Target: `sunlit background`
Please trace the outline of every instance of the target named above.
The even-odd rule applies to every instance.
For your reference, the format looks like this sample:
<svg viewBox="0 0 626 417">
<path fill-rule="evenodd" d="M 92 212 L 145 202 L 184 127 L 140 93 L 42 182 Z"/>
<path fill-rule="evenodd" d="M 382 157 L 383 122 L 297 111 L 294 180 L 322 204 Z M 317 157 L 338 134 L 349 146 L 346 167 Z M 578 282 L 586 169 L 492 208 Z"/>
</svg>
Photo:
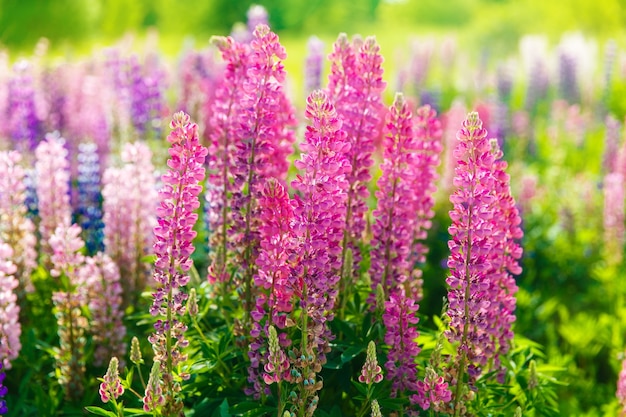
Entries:
<svg viewBox="0 0 626 417">
<path fill-rule="evenodd" d="M 323 37 L 335 37 L 338 32 L 369 34 L 375 34 L 383 44 L 397 42 L 411 34 L 457 34 L 464 43 L 478 45 L 482 48 L 499 51 L 515 48 L 521 36 L 530 33 L 543 33 L 556 43 L 564 32 L 577 31 L 600 40 L 611 38 L 623 38 L 626 25 L 626 8 L 623 0 L 574 0 L 556 1 L 534 0 L 360 0 L 275 0 L 255 2 L 268 9 L 272 28 L 280 34 L 295 38 L 306 37 L 313 34 Z M 246 12 L 253 0 L 154 0 L 127 1 L 123 0 L 0 0 L 0 43 L 13 51 L 30 52 L 39 38 L 45 37 L 50 40 L 53 50 L 81 52 L 95 45 L 109 44 L 129 33 L 135 33 L 141 36 L 154 27 L 159 31 L 163 50 L 173 53 L 190 37 L 200 44 L 207 42 L 212 34 L 228 34 L 236 22 L 244 21 Z"/>
</svg>

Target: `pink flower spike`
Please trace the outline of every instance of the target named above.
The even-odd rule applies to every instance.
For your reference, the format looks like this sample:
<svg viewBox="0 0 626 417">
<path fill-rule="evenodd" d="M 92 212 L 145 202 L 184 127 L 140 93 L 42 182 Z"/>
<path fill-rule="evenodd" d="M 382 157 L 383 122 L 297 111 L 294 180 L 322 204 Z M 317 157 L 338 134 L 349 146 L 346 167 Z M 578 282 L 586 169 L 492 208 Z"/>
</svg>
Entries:
<svg viewBox="0 0 626 417">
<path fill-rule="evenodd" d="M 308 96 L 305 114 L 309 121 L 305 134 L 305 139 L 301 146 L 303 153 L 295 165 L 299 172 L 292 184 L 297 193 L 294 197 L 294 230 L 298 243 L 296 251 L 298 258 L 293 273 L 301 300 L 300 305 L 303 310 L 303 319 L 309 321 L 312 331 L 307 334 L 307 348 L 316 353 L 320 364 L 326 363 L 325 353 L 329 351 L 329 342 L 332 336 L 328 327 L 328 321 L 332 320 L 334 307 L 338 291 L 337 286 L 340 276 L 343 230 L 346 212 L 346 191 L 349 185 L 345 178 L 351 169 L 350 163 L 345 156 L 350 147 L 334 107 L 322 91 L 316 90 Z"/>
<path fill-rule="evenodd" d="M 173 129 L 167 139 L 170 144 L 168 165 L 170 169 L 162 177 L 163 187 L 159 192 L 160 205 L 158 209 L 158 223 L 154 230 L 155 239 L 154 250 L 157 257 L 153 277 L 156 283 L 156 290 L 153 294 L 154 299 L 150 311 L 153 316 L 162 316 L 154 325 L 155 331 L 149 338 L 155 354 L 155 360 L 161 363 L 161 372 L 165 387 L 166 402 L 173 404 L 176 400 L 174 386 L 174 371 L 187 357 L 181 352 L 189 343 L 183 336 L 187 326 L 180 320 L 186 310 L 184 302 L 188 296 L 181 290 L 189 280 L 188 272 L 192 263 L 190 256 L 194 249 L 192 240 L 195 236 L 193 228 L 197 218 L 195 211 L 199 206 L 198 197 L 202 187 L 197 184 L 203 180 L 205 174 L 204 161 L 208 151 L 199 141 L 198 128 L 184 112 L 174 114 L 170 127 Z"/>
<path fill-rule="evenodd" d="M 58 226 L 70 226 L 72 209 L 71 210 L 69 192 L 70 182 L 69 163 L 67 159 L 68 153 L 64 146 L 64 140 L 58 136 L 48 134 L 45 140 L 39 143 L 35 151 L 36 158 L 35 167 L 37 175 L 36 189 L 39 207 L 40 222 L 39 229 L 42 239 L 44 252 L 50 254 L 49 240 Z"/>
</svg>

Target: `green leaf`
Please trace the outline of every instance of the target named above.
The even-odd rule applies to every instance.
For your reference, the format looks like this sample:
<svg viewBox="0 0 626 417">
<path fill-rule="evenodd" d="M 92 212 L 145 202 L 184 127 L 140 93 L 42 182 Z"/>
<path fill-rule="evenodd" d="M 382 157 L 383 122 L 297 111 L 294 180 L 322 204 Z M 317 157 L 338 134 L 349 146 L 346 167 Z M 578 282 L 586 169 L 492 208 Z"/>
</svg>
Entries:
<svg viewBox="0 0 626 417">
<path fill-rule="evenodd" d="M 259 402 L 247 401 L 246 401 L 233 405 L 230 409 L 230 413 L 236 415 L 240 415 L 251 410 L 253 410 L 259 407 Z"/>
<path fill-rule="evenodd" d="M 87 411 L 93 414 L 106 417 L 117 417 L 116 414 L 110 411 L 102 409 L 102 408 L 95 406 L 89 406 L 85 407 L 86 410 Z"/>
<path fill-rule="evenodd" d="M 220 417 L 231 417 L 231 413 L 230 415 L 229 410 L 228 400 L 226 399 L 224 399 L 219 408 L 220 410 Z"/>
<path fill-rule="evenodd" d="M 349 362 L 354 359 L 354 358 L 360 354 L 365 351 L 365 347 L 361 346 L 352 346 L 347 349 L 341 354 L 341 358 L 342 364 Z"/>
</svg>

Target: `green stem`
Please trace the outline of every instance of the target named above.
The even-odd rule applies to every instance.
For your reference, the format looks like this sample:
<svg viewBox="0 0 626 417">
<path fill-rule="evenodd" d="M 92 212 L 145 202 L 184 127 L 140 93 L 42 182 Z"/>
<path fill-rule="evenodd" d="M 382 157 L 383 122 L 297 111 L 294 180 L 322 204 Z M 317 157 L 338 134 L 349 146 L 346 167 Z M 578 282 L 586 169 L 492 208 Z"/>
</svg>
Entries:
<svg viewBox="0 0 626 417">
<path fill-rule="evenodd" d="M 135 364 L 136 369 L 137 367 L 137 372 L 139 376 L 141 382 L 144 390 L 146 389 L 146 385 L 145 381 L 141 372 L 141 370 L 138 364 Z M 130 390 L 130 387 L 129 388 Z"/>
</svg>

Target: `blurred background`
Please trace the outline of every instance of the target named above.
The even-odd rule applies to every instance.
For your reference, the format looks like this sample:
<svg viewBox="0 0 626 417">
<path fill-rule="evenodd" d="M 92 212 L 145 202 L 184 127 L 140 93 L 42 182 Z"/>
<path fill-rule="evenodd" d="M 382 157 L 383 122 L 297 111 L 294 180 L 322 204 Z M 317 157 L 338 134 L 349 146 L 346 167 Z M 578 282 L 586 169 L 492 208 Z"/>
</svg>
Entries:
<svg viewBox="0 0 626 417">
<path fill-rule="evenodd" d="M 571 0 L 557 1 L 535 0 L 315 0 L 256 0 L 269 11 L 271 27 L 280 34 L 295 38 L 305 38 L 313 34 L 334 39 L 339 32 L 369 34 L 376 34 L 383 46 L 405 38 L 410 34 L 458 34 L 467 44 L 478 44 L 496 52 L 516 48 L 521 35 L 531 33 L 542 33 L 555 43 L 564 32 L 580 31 L 601 41 L 608 38 L 623 39 L 626 25 L 626 5 L 624 0 Z M 141 35 L 153 28 L 157 29 L 165 52 L 175 53 L 185 39 L 194 38 L 199 44 L 206 43 L 212 34 L 228 34 L 235 23 L 243 20 L 252 0 L 30 0 L 0 0 L 0 43 L 10 50 L 30 53 L 39 38 L 44 37 L 50 40 L 52 49 L 58 51 L 82 51 L 93 46 L 111 43 L 130 32 Z"/>
</svg>

